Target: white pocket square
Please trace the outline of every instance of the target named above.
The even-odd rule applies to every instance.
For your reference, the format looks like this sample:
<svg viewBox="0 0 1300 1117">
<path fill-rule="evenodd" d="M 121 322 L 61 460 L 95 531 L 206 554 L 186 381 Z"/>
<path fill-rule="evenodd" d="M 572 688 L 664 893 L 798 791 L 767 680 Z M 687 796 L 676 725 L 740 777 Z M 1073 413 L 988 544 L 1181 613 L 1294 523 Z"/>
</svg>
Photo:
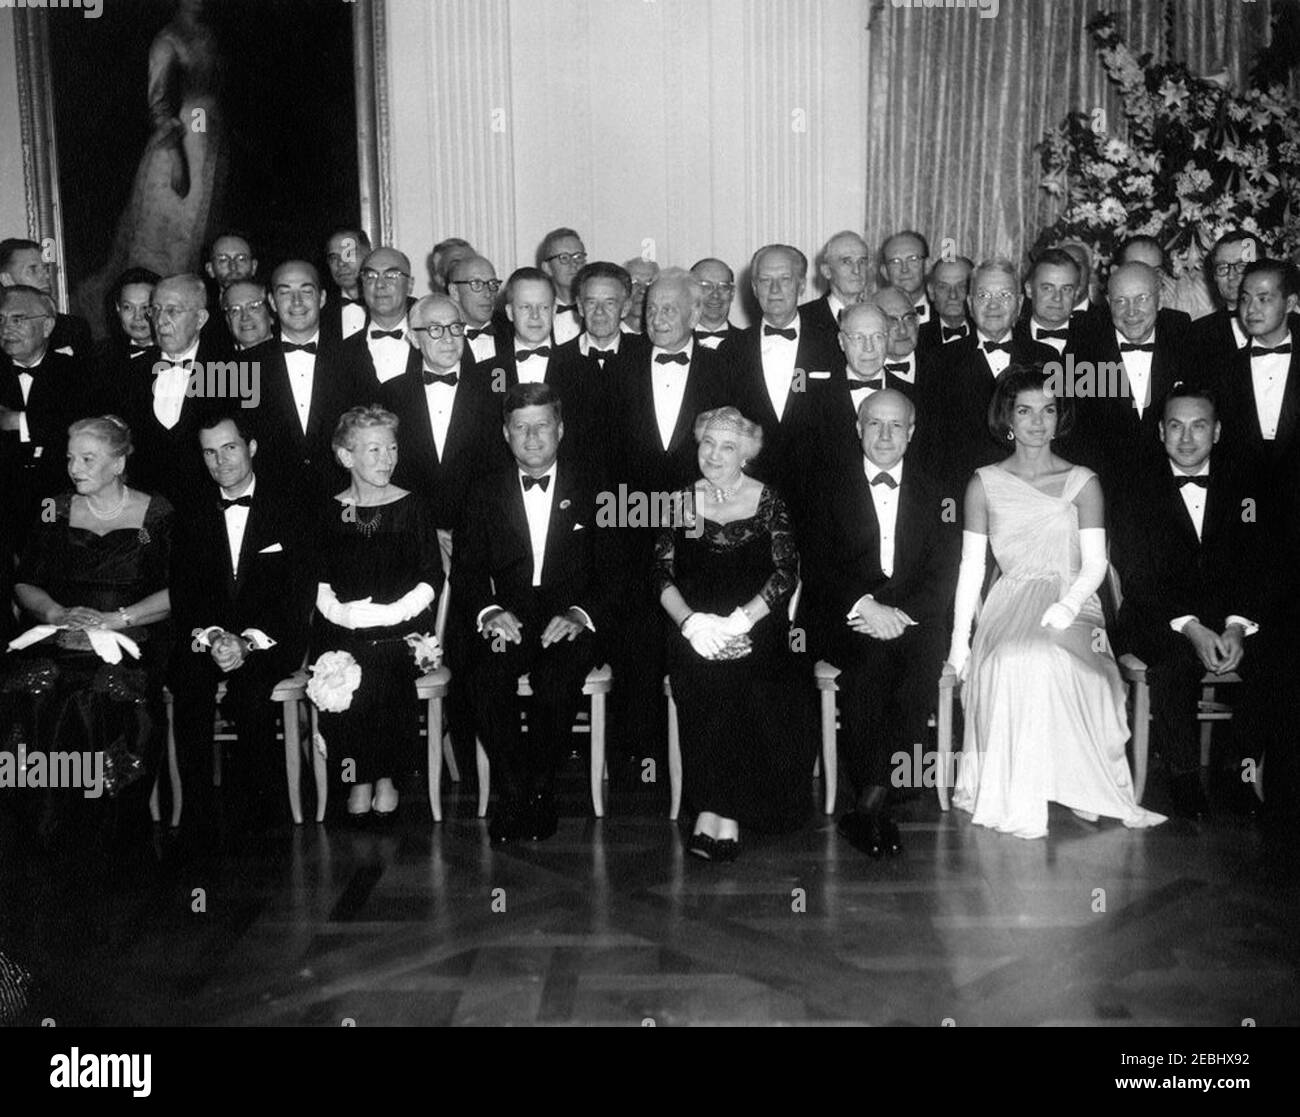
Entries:
<svg viewBox="0 0 1300 1117">
<path fill-rule="evenodd" d="M 257 553 L 261 554 L 280 553 L 284 550 L 283 549 L 282 545 L 277 542 L 262 549 Z"/>
<path fill-rule="evenodd" d="M 832 374 L 828 371 L 812 371 L 808 374 L 811 379 L 822 380 L 829 379 Z"/>
<path fill-rule="evenodd" d="M 66 345 L 57 349 L 55 353 L 71 356 L 75 355 L 72 347 Z"/>
<path fill-rule="evenodd" d="M 581 523 L 575 523 L 572 530 L 575 531 L 579 531 L 584 529 L 584 525 Z"/>
</svg>

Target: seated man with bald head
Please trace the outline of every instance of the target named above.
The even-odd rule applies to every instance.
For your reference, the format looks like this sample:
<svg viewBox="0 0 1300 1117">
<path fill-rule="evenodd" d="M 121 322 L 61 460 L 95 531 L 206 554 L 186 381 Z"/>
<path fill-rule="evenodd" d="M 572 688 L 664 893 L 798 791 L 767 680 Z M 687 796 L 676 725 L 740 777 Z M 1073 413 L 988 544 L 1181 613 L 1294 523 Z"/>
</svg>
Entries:
<svg viewBox="0 0 1300 1117">
<path fill-rule="evenodd" d="M 413 359 L 407 327 L 407 314 L 412 302 L 410 295 L 412 283 L 411 265 L 407 256 L 390 247 L 379 247 L 365 257 L 359 275 L 362 293 L 369 312 L 368 326 L 345 341 L 343 352 L 353 382 L 364 398 L 375 399 L 378 387 L 403 374 Z"/>
<path fill-rule="evenodd" d="M 956 523 L 944 513 L 944 490 L 906 455 L 916 424 L 914 404 L 901 392 L 886 389 L 872 392 L 859 406 L 857 428 L 861 453 L 843 457 L 821 477 L 804 532 L 804 588 L 796 621 L 807 631 L 810 654 L 839 667 L 840 749 L 854 791 L 854 807 L 839 819 L 838 832 L 854 848 L 873 858 L 902 853 L 901 838 L 888 806 L 894 754 L 927 747 L 927 726 L 942 665 L 956 577 L 959 546 Z M 866 308 L 845 319 L 856 329 L 870 328 L 875 316 Z"/>
<path fill-rule="evenodd" d="M 806 304 L 801 308 L 813 323 L 829 331 L 838 331 L 841 312 L 859 302 L 865 292 L 870 270 L 870 251 L 865 241 L 857 233 L 846 230 L 833 235 L 822 249 L 817 269 L 828 288 L 821 297 Z"/>
<path fill-rule="evenodd" d="M 714 258 L 705 258 L 693 265 L 690 271 L 701 288 L 703 296 L 701 320 L 695 331 L 696 340 L 706 348 L 717 349 L 736 328 L 728 320 L 735 292 L 735 277 L 733 271 L 724 261 Z"/>
</svg>

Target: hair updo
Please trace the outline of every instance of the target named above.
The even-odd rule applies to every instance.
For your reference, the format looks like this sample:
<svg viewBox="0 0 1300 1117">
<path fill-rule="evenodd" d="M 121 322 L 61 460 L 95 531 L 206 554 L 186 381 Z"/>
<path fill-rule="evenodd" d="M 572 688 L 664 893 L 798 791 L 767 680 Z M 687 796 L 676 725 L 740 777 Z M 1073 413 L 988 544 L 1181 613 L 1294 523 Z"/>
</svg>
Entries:
<svg viewBox="0 0 1300 1117">
<path fill-rule="evenodd" d="M 84 434 L 95 438 L 104 444 L 111 456 L 125 458 L 133 452 L 133 445 L 129 426 L 120 418 L 114 415 L 105 415 L 97 417 L 82 419 L 75 422 L 68 428 L 69 439 Z"/>
</svg>

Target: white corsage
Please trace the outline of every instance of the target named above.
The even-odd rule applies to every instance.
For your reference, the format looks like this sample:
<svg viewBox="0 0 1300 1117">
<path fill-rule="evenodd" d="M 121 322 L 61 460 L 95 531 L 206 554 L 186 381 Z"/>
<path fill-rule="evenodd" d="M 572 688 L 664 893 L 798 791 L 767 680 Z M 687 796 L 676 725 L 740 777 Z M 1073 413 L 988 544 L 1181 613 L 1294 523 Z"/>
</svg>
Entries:
<svg viewBox="0 0 1300 1117">
<path fill-rule="evenodd" d="M 411 648 L 417 668 L 425 674 L 436 670 L 441 666 L 443 658 L 443 651 L 439 640 L 435 635 L 410 633 L 404 637 L 405 643 Z"/>
<path fill-rule="evenodd" d="M 310 677 L 306 687 L 307 696 L 318 709 L 327 712 L 343 712 L 350 708 L 352 697 L 361 682 L 361 668 L 352 655 L 344 650 L 321 653 L 315 663 L 309 667 Z"/>
</svg>

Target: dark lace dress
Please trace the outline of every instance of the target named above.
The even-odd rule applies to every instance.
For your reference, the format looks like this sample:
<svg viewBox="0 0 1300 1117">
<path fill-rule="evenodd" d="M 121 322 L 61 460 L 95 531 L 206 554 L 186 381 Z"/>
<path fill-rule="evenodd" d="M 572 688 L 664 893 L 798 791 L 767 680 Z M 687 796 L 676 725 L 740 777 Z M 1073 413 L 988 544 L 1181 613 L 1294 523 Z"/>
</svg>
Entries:
<svg viewBox="0 0 1300 1117">
<path fill-rule="evenodd" d="M 0 723 L 3 751 L 16 756 L 20 745 L 27 751 L 105 753 L 106 801 L 133 783 L 139 783 L 132 796 L 147 795 L 147 777 L 152 775 L 166 730 L 161 688 L 170 646 L 171 622 L 122 630 L 141 647 L 140 661 L 125 655 L 118 665 L 105 664 L 91 649 L 83 634 L 62 631 L 21 651 L 5 653 L 0 684 Z M 162 497 L 152 496 L 141 527 L 121 528 L 102 535 L 70 525 L 71 493 L 55 500 L 53 520 L 37 525 L 25 549 L 15 581 L 39 587 L 63 607 L 81 605 L 109 613 L 168 587 L 173 509 Z M 86 799 L 81 790 L 36 796 L 29 787 L 17 793 L 30 804 L 41 801 L 41 830 L 50 832 L 56 816 L 66 818 L 71 799 Z M 25 617 L 25 626 L 38 623 L 35 618 Z"/>
<path fill-rule="evenodd" d="M 659 532 L 654 573 L 657 593 L 675 585 L 692 610 L 725 616 L 760 594 L 771 611 L 750 630 L 751 652 L 741 658 L 715 661 L 702 658 L 678 632 L 669 637 L 669 673 L 678 715 L 684 772 L 684 797 L 693 812 L 710 811 L 754 829 L 773 831 L 798 826 L 808 811 L 815 740 L 813 695 L 804 676 L 797 669 L 789 648 L 788 602 L 798 580 L 798 556 L 786 507 L 774 490 L 764 487 L 753 517 L 721 525 L 702 517 L 699 525 Z M 687 508 L 694 497 L 686 490 Z"/>
<path fill-rule="evenodd" d="M 310 662 L 326 651 L 349 651 L 361 666 L 362 677 L 348 710 L 338 713 L 320 712 L 319 726 L 326 744 L 331 772 L 336 779 L 348 758 L 355 762 L 354 784 L 372 783 L 382 777 L 397 779 L 416 764 L 419 708 L 413 684 L 419 674 L 411 648 L 403 640 L 407 633 L 434 634 L 435 628 L 434 606 L 398 626 L 352 630 L 335 625 L 316 614 Z M 440 593 L 443 577 L 437 532 L 424 502 L 411 493 L 391 503 L 373 507 L 353 507 L 331 499 L 322 518 L 325 526 L 318 547 L 317 581 L 329 583 L 340 603 L 371 597 L 375 604 L 390 604 L 425 581 Z"/>
</svg>

